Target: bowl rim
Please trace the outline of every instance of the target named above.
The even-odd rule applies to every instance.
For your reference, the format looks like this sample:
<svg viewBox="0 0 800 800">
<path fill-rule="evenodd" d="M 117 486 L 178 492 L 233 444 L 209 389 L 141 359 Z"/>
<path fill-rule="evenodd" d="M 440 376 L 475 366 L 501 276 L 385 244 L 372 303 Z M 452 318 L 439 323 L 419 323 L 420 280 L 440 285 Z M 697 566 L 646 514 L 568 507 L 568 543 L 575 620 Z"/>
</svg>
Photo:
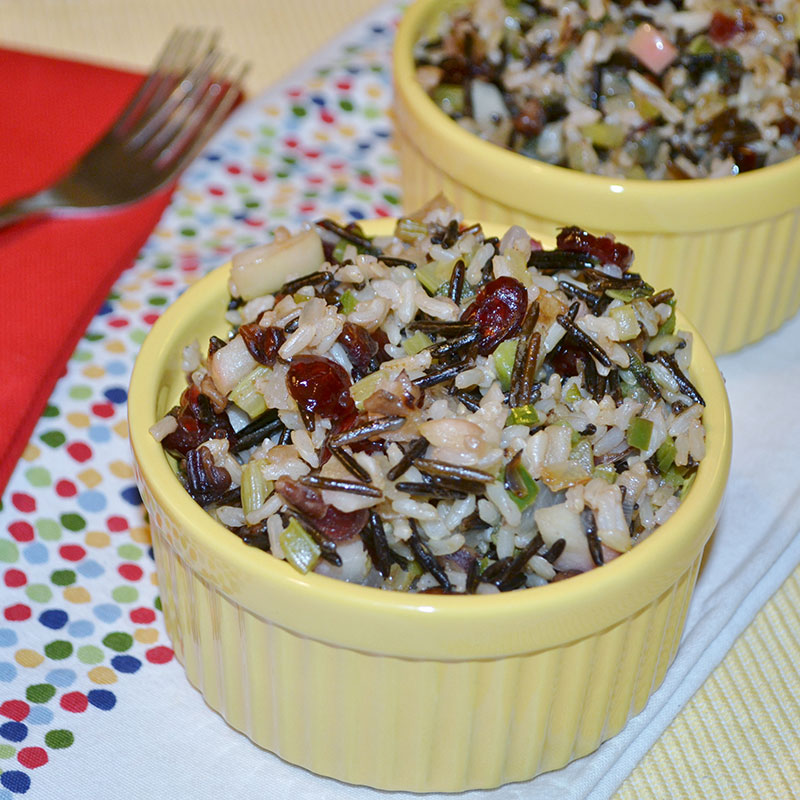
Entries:
<svg viewBox="0 0 800 800">
<path fill-rule="evenodd" d="M 396 122 L 410 144 L 452 179 L 487 198 L 532 215 L 551 219 L 568 220 L 599 231 L 681 234 L 728 228 L 774 218 L 800 207 L 800 156 L 736 176 L 669 181 L 610 178 L 541 162 L 485 141 L 461 127 L 436 105 L 416 79 L 412 50 L 420 34 L 443 9 L 467 5 L 467 0 L 417 0 L 404 12 L 398 27 L 393 54 L 393 72 Z"/>
<path fill-rule="evenodd" d="M 160 508 L 185 541 L 184 559 L 195 562 L 191 567 L 226 596 L 259 617 L 300 635 L 356 650 L 406 658 L 457 660 L 518 655 L 560 646 L 597 633 L 634 614 L 674 586 L 696 560 L 715 526 L 727 480 L 731 456 L 731 418 L 724 382 L 712 356 L 696 330 L 679 314 L 679 327 L 694 334 L 692 377 L 708 404 L 704 415 L 707 455 L 700 464 L 692 489 L 672 518 L 623 556 L 601 567 L 568 580 L 530 590 L 489 595 L 451 596 L 387 592 L 312 573 L 303 576 L 287 563 L 243 544 L 190 498 L 175 475 L 160 444 L 150 435 L 149 429 L 173 404 L 175 397 L 165 397 L 164 374 L 171 369 L 167 361 L 198 336 L 198 316 L 210 310 L 220 318 L 216 333 L 223 332 L 229 264 L 223 264 L 186 290 L 156 321 L 140 349 L 131 378 L 128 405 L 130 439 L 139 478 Z M 394 220 L 384 219 L 361 223 L 371 236 L 390 233 Z M 484 222 L 486 233 L 502 232 L 507 226 Z M 220 568 L 234 578 L 224 587 L 219 580 Z M 284 280 L 276 274 L 276 289 Z"/>
</svg>

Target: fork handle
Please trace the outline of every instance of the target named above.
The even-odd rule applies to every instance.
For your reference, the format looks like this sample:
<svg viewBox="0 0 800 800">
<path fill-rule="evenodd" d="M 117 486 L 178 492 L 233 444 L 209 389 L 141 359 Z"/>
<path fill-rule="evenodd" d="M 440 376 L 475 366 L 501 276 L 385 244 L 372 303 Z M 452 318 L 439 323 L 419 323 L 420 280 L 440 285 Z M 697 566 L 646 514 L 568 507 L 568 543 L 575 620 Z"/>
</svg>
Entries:
<svg viewBox="0 0 800 800">
<path fill-rule="evenodd" d="M 49 190 L 49 188 L 31 195 L 20 198 L 0 206 L 0 229 L 6 227 L 23 220 L 49 216 L 60 204 L 58 196 Z"/>
</svg>

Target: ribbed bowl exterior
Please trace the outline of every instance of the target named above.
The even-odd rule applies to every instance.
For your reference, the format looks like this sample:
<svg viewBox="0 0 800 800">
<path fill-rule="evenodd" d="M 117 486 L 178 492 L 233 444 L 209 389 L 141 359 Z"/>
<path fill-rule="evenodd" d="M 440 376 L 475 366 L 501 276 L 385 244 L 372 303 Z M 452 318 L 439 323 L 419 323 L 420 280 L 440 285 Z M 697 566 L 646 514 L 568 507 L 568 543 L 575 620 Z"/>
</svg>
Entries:
<svg viewBox="0 0 800 800">
<path fill-rule="evenodd" d="M 338 780 L 388 790 L 459 792 L 526 780 L 589 753 L 622 729 L 628 719 L 642 710 L 652 692 L 660 685 L 677 648 L 700 562 L 700 553 L 672 587 L 628 618 L 600 632 L 556 648 L 506 658 L 444 661 L 405 659 L 341 647 L 296 634 L 252 613 L 203 577 L 207 564 L 190 562 L 192 551 L 172 544 L 186 539 L 158 504 L 140 472 L 136 472 L 150 519 L 167 631 L 190 681 L 225 720 L 260 746 L 297 765 Z"/>
<path fill-rule="evenodd" d="M 731 227 L 669 234 L 625 229 L 625 219 L 612 229 L 616 239 L 632 247 L 636 255 L 636 268 L 656 289 L 673 288 L 683 311 L 695 323 L 714 355 L 734 351 L 758 340 L 779 327 L 800 309 L 800 207 L 776 217 Z M 565 219 L 530 213 L 514 205 L 515 198 L 505 192 L 501 174 L 498 178 L 495 196 L 483 195 L 469 185 L 469 167 L 465 165 L 463 182 L 452 177 L 425 153 L 425 138 L 407 134 L 410 110 L 398 99 L 395 106 L 395 141 L 400 154 L 402 195 L 405 210 L 419 208 L 441 191 L 467 218 L 522 225 L 528 229 L 554 232 L 559 227 L 577 223 L 578 219 Z"/>
</svg>

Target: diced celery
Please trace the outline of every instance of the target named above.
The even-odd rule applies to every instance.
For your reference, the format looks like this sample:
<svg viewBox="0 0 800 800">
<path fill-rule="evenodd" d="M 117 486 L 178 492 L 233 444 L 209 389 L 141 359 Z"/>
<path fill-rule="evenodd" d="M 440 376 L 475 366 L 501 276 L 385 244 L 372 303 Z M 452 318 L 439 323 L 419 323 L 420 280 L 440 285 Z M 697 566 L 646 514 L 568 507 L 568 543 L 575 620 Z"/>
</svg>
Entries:
<svg viewBox="0 0 800 800">
<path fill-rule="evenodd" d="M 292 297 L 295 302 L 299 305 L 308 301 L 314 295 L 310 295 L 301 293 L 295 293 Z"/>
<path fill-rule="evenodd" d="M 593 145 L 607 149 L 615 148 L 621 146 L 625 139 L 625 131 L 621 125 L 612 124 L 604 122 L 595 122 L 582 126 L 580 129 L 582 134 L 591 141 Z"/>
<path fill-rule="evenodd" d="M 533 426 L 538 424 L 539 420 L 539 416 L 537 411 L 533 405 L 524 405 L 510 409 L 506 422 L 506 426 L 517 425 L 522 425 Z"/>
<path fill-rule="evenodd" d="M 676 453 L 676 448 L 673 439 L 668 436 L 656 451 L 656 462 L 661 473 L 664 474 L 672 467 Z"/>
<path fill-rule="evenodd" d="M 501 387 L 505 391 L 509 391 L 512 372 L 516 354 L 518 339 L 509 339 L 499 344 L 494 351 L 493 357 L 495 368 Z"/>
<path fill-rule="evenodd" d="M 378 370 L 366 376 L 351 386 L 349 391 L 358 409 L 362 409 L 364 401 L 375 392 L 379 383 L 385 375 Z"/>
<path fill-rule="evenodd" d="M 398 220 L 395 230 L 395 236 L 405 243 L 413 244 L 427 235 L 428 231 L 427 226 L 423 222 L 404 217 Z"/>
<path fill-rule="evenodd" d="M 704 34 L 702 34 L 693 38 L 687 47 L 687 51 L 690 55 L 715 54 L 715 48 L 709 37 Z"/>
<path fill-rule="evenodd" d="M 676 301 L 672 298 L 669 303 L 672 309 L 670 315 L 660 327 L 657 335 L 672 335 L 675 329 L 676 319 L 675 311 L 676 305 Z"/>
<path fill-rule="evenodd" d="M 273 483 L 264 479 L 261 469 L 261 460 L 253 459 L 245 464 L 242 469 L 241 490 L 240 488 L 242 505 L 245 515 L 261 507 L 273 489 Z"/>
<path fill-rule="evenodd" d="M 418 353 L 433 344 L 432 340 L 427 335 L 420 331 L 417 331 L 410 337 L 403 341 L 403 347 L 408 355 L 414 355 Z"/>
<path fill-rule="evenodd" d="M 434 89 L 432 97 L 434 101 L 447 115 L 459 114 L 463 113 L 464 107 L 464 91 L 462 86 L 451 84 L 441 84 Z"/>
<path fill-rule="evenodd" d="M 431 263 L 419 265 L 415 273 L 416 277 L 425 289 L 432 295 L 436 294 L 443 285 L 447 283 L 447 276 L 442 276 L 439 271 L 437 262 L 431 262 Z"/>
<path fill-rule="evenodd" d="M 613 464 L 608 463 L 597 465 L 593 470 L 591 477 L 600 478 L 610 484 L 615 484 L 618 474 Z"/>
<path fill-rule="evenodd" d="M 684 477 L 675 465 L 673 464 L 667 471 L 664 477 L 665 482 L 677 489 L 680 489 L 684 483 Z"/>
<path fill-rule="evenodd" d="M 564 402 L 571 405 L 578 402 L 582 399 L 582 395 L 578 386 L 576 383 L 571 383 L 563 397 Z"/>
<path fill-rule="evenodd" d="M 404 570 L 397 563 L 391 564 L 389 576 L 386 580 L 385 588 L 396 591 L 407 591 L 415 580 L 422 574 L 422 569 L 415 560 L 408 563 L 408 569 Z"/>
<path fill-rule="evenodd" d="M 286 528 L 282 531 L 279 537 L 280 544 L 288 562 L 300 572 L 305 574 L 314 568 L 321 555 L 321 549 L 308 532 L 304 530 L 297 520 L 293 517 Z"/>
<path fill-rule="evenodd" d="M 257 390 L 256 385 L 259 380 L 268 378 L 271 372 L 271 368 L 264 366 L 258 366 L 240 381 L 230 393 L 230 400 L 247 413 L 253 419 L 266 411 L 267 407 L 262 394 Z"/>
<path fill-rule="evenodd" d="M 340 298 L 340 304 L 342 309 L 342 313 L 346 315 L 352 312 L 356 307 L 358 303 L 357 299 L 353 293 L 349 290 L 343 292 Z"/>
<path fill-rule="evenodd" d="M 640 327 L 634 310 L 631 305 L 626 304 L 614 308 L 610 310 L 610 315 L 616 322 L 620 332 L 619 341 L 625 341 L 637 338 L 640 333 Z"/>
<path fill-rule="evenodd" d="M 653 429 L 653 424 L 650 420 L 640 417 L 632 420 L 627 432 L 627 441 L 630 446 L 638 449 L 641 451 L 645 451 L 649 448 Z"/>
<path fill-rule="evenodd" d="M 571 434 L 571 446 L 575 446 L 582 438 L 579 432 L 575 430 L 573 426 L 565 419 L 560 419 L 553 423 L 553 425 L 558 425 L 566 427 L 570 430 Z"/>
<path fill-rule="evenodd" d="M 516 468 L 516 475 L 523 483 L 526 490 L 524 496 L 519 496 L 512 491 L 506 490 L 509 496 L 521 510 L 524 510 L 534 503 L 539 493 L 539 486 L 526 469 L 519 464 Z"/>
</svg>

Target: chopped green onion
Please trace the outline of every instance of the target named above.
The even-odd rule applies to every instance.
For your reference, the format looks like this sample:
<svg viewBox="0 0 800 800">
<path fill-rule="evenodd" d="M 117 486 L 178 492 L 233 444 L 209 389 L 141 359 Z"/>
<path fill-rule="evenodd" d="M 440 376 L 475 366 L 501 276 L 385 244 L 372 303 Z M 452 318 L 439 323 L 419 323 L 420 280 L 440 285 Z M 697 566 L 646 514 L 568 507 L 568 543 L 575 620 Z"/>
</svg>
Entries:
<svg viewBox="0 0 800 800">
<path fill-rule="evenodd" d="M 358 301 L 354 294 L 349 289 L 343 292 L 340 298 L 340 303 L 342 311 L 346 315 L 352 312 L 356 308 Z"/>
<path fill-rule="evenodd" d="M 408 355 L 415 355 L 433 344 L 432 340 L 425 334 L 421 331 L 417 331 L 410 337 L 403 341 L 403 347 Z"/>
<path fill-rule="evenodd" d="M 613 464 L 608 463 L 606 464 L 601 464 L 595 467 L 592 473 L 592 477 L 599 478 L 613 485 L 616 481 L 618 474 Z"/>
<path fill-rule="evenodd" d="M 676 453 L 676 448 L 672 437 L 667 437 L 656 452 L 656 462 L 661 473 L 664 474 L 672 467 Z"/>
<path fill-rule="evenodd" d="M 240 381 L 230 393 L 230 400 L 243 410 L 253 419 L 268 410 L 263 395 L 257 390 L 256 383 L 262 379 L 267 379 L 272 371 L 268 366 L 258 366 Z"/>
<path fill-rule="evenodd" d="M 676 321 L 676 313 L 675 315 L 676 301 L 672 298 L 668 303 L 671 307 L 672 310 L 670 315 L 660 327 L 657 335 L 671 335 L 674 333 Z"/>
<path fill-rule="evenodd" d="M 647 284 L 625 289 L 605 289 L 606 296 L 628 303 L 635 299 L 647 297 L 653 294 L 653 288 Z"/>
<path fill-rule="evenodd" d="M 515 466 L 515 478 L 524 485 L 525 492 L 521 497 L 514 492 L 507 490 L 507 494 L 516 504 L 520 510 L 524 510 L 534 503 L 539 493 L 539 486 L 522 464 Z"/>
<path fill-rule="evenodd" d="M 578 386 L 576 383 L 571 383 L 563 397 L 564 402 L 571 405 L 578 402 L 582 399 L 582 395 Z"/>
<path fill-rule="evenodd" d="M 493 358 L 496 373 L 501 386 L 504 392 L 509 391 L 510 387 L 511 374 L 515 359 L 518 339 L 509 339 L 499 344 L 493 352 Z"/>
<path fill-rule="evenodd" d="M 299 571 L 304 574 L 313 569 L 320 558 L 321 550 L 319 546 L 310 535 L 302 527 L 297 520 L 293 517 L 286 528 L 282 531 L 279 537 L 280 544 L 287 560 Z"/>
<path fill-rule="evenodd" d="M 525 425 L 530 427 L 538 424 L 539 420 L 539 416 L 537 411 L 533 405 L 524 405 L 510 409 L 506 422 L 506 426 L 517 425 Z"/>
<path fill-rule="evenodd" d="M 673 464 L 667 471 L 664 476 L 664 479 L 666 483 L 672 486 L 676 489 L 680 489 L 684 483 L 684 478 L 677 466 Z"/>
<path fill-rule="evenodd" d="M 679 500 L 682 501 L 684 500 L 694 482 L 697 473 L 693 471 L 693 473 L 684 479 L 683 484 L 680 490 L 679 495 Z"/>
<path fill-rule="evenodd" d="M 341 263 L 344 261 L 346 249 L 351 243 L 344 239 L 340 239 L 333 248 L 332 255 L 333 262 Z"/>
<path fill-rule="evenodd" d="M 630 446 L 638 449 L 645 452 L 649 448 L 653 429 L 653 424 L 650 420 L 640 417 L 632 420 L 627 432 L 627 441 Z"/>
</svg>

